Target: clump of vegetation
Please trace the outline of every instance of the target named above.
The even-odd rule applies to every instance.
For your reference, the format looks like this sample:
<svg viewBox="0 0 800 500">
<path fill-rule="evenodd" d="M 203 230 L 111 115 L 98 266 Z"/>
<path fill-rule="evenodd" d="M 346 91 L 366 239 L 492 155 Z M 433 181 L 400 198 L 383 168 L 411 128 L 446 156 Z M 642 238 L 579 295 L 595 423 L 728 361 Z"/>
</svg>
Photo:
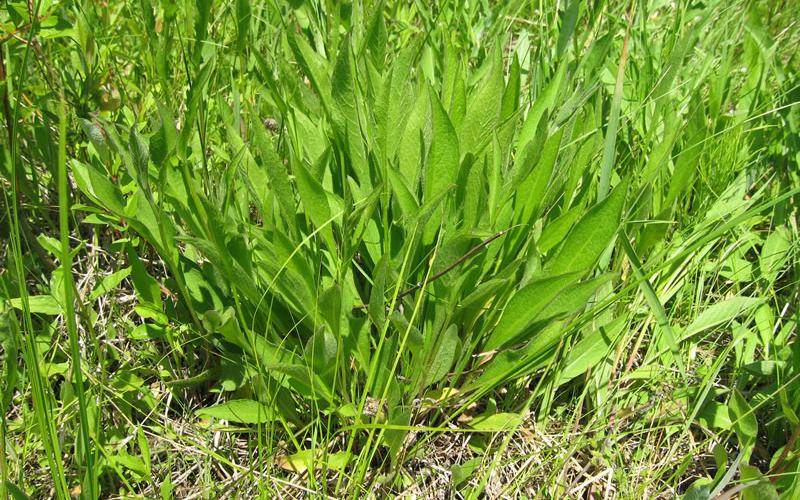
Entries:
<svg viewBox="0 0 800 500">
<path fill-rule="evenodd" d="M 218 497 L 347 495 L 611 497 L 792 498 L 800 488 L 800 353 L 798 345 L 798 202 L 800 198 L 800 67 L 796 1 L 475 2 L 357 1 L 107 2 L 7 2 L 2 18 L 2 160 L 0 164 L 0 343 L 2 347 L 0 497 Z"/>
</svg>

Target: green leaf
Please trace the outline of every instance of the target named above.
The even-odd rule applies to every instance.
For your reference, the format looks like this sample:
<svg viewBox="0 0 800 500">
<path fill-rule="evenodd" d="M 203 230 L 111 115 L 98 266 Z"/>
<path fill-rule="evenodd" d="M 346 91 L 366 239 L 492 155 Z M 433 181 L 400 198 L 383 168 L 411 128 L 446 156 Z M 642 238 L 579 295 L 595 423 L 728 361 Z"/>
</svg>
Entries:
<svg viewBox="0 0 800 500">
<path fill-rule="evenodd" d="M 289 456 L 279 457 L 277 461 L 280 467 L 285 470 L 293 472 L 297 474 L 301 474 L 312 468 L 318 468 L 322 466 L 342 471 L 352 462 L 352 454 L 346 451 L 326 454 L 323 457 L 323 450 L 306 449 Z"/>
<path fill-rule="evenodd" d="M 557 44 L 557 48 L 556 53 L 560 56 L 563 54 L 575 30 L 580 11 L 580 6 L 582 2 L 579 0 L 570 0 L 566 8 L 560 15 L 562 21 Z"/>
<path fill-rule="evenodd" d="M 197 9 L 197 15 L 195 18 L 195 44 L 192 52 L 194 64 L 198 64 L 200 62 L 205 39 L 206 39 L 208 32 L 208 28 L 211 18 L 211 7 L 214 0 L 195 0 L 195 4 Z"/>
<path fill-rule="evenodd" d="M 153 277 L 148 274 L 144 265 L 135 250 L 131 245 L 127 245 L 127 254 L 131 269 L 131 279 L 138 298 L 140 302 L 151 304 L 160 308 L 162 303 L 161 298 L 161 290 L 159 284 Z"/>
<path fill-rule="evenodd" d="M 468 96 L 466 114 L 460 129 L 459 139 L 462 154 L 473 153 L 478 157 L 483 144 L 488 144 L 488 140 L 496 128 L 500 113 L 501 97 L 504 91 L 502 56 L 500 46 L 497 44 L 491 57 L 487 59 L 484 75 L 476 90 Z"/>
<path fill-rule="evenodd" d="M 517 142 L 517 151 L 523 151 L 528 144 L 535 136 L 539 127 L 540 120 L 544 114 L 548 109 L 552 109 L 557 95 L 561 88 L 566 71 L 567 64 L 561 63 L 554 77 L 541 94 L 537 97 L 528 113 L 520 131 L 519 138 Z"/>
<path fill-rule="evenodd" d="M 425 150 L 430 139 L 430 128 L 428 122 L 431 111 L 430 106 L 431 99 L 428 95 L 427 86 L 423 86 L 421 91 L 417 98 L 400 137 L 397 150 L 399 171 L 406 181 L 411 193 L 415 193 L 420 180 Z"/>
<path fill-rule="evenodd" d="M 319 328 L 309 340 L 306 346 L 304 355 L 307 362 L 317 375 L 325 376 L 333 372 L 336 365 L 337 349 L 337 340 L 328 328 Z"/>
<path fill-rule="evenodd" d="M 722 302 L 713 305 L 707 308 L 693 321 L 685 328 L 682 338 L 685 339 L 711 328 L 727 323 L 738 316 L 746 313 L 761 303 L 762 299 L 748 297 L 734 296 Z"/>
<path fill-rule="evenodd" d="M 454 465 L 451 468 L 451 484 L 455 487 L 457 487 L 469 479 L 472 478 L 475 471 L 481 464 L 483 460 L 483 457 L 475 457 L 463 463 Z"/>
<path fill-rule="evenodd" d="M 369 169 L 364 150 L 364 142 L 357 109 L 358 101 L 350 64 L 350 37 L 345 37 L 342 41 L 331 79 L 332 113 L 333 123 L 340 138 L 344 140 L 349 152 L 351 165 L 361 186 L 368 186 L 370 182 Z"/>
<path fill-rule="evenodd" d="M 179 267 L 185 283 L 189 299 L 193 302 L 195 310 L 201 313 L 213 309 L 220 309 L 224 306 L 221 296 L 225 295 L 212 283 L 208 276 L 204 275 L 204 269 L 207 274 L 210 269 L 198 267 L 195 263 L 181 257 Z"/>
<path fill-rule="evenodd" d="M 750 485 L 742 491 L 741 500 L 777 500 L 781 498 L 775 486 L 757 467 L 745 464 L 740 465 L 741 479 L 743 483 L 755 482 L 756 484 Z M 796 491 L 792 496 L 787 498 L 796 497 Z"/>
<path fill-rule="evenodd" d="M 517 197 L 520 207 L 517 217 L 518 222 L 522 224 L 531 224 L 538 216 L 543 203 L 546 191 L 551 179 L 555 165 L 564 130 L 562 128 L 546 139 L 541 152 L 533 151 L 529 148 L 526 154 L 532 156 L 539 155 L 537 163 L 517 189 Z"/>
<path fill-rule="evenodd" d="M 146 477 L 151 478 L 152 468 L 150 448 L 146 436 L 143 431 L 142 427 L 137 427 L 137 443 L 141 451 L 142 459 L 145 469 Z"/>
<path fill-rule="evenodd" d="M 603 201 L 596 204 L 583 216 L 569 233 L 555 256 L 546 263 L 545 269 L 552 274 L 561 274 L 580 271 L 584 272 L 592 268 L 606 249 L 620 226 L 622 211 L 627 190 L 627 183 L 623 182 L 615 188 L 611 195 Z"/>
<path fill-rule="evenodd" d="M 367 54 L 375 67 L 378 71 L 382 71 L 386 55 L 387 41 L 387 35 L 386 24 L 384 20 L 384 2 L 380 1 L 374 6 L 372 17 L 364 44 Z"/>
<path fill-rule="evenodd" d="M 682 500 L 710 500 L 711 487 L 713 483 L 707 478 L 700 478 L 693 482 L 682 496 Z"/>
<path fill-rule="evenodd" d="M 470 427 L 475 430 L 485 432 L 499 432 L 516 430 L 523 422 L 523 418 L 520 414 L 514 413 L 498 413 L 491 415 L 484 415 L 477 417 L 470 422 Z"/>
<path fill-rule="evenodd" d="M 250 0 L 237 0 L 236 3 L 237 38 L 237 46 L 239 53 L 244 52 L 247 46 L 247 39 L 250 29 L 251 11 Z"/>
<path fill-rule="evenodd" d="M 561 318 L 574 313 L 585 307 L 598 288 L 609 282 L 615 277 L 615 273 L 606 273 L 592 279 L 572 285 L 554 298 L 540 311 L 536 320 L 537 322 Z"/>
<path fill-rule="evenodd" d="M 31 314 L 41 314 L 54 316 L 62 313 L 63 312 L 61 307 L 53 296 L 49 295 L 37 295 L 28 297 L 28 307 Z M 24 309 L 23 308 L 22 298 L 11 298 L 9 300 L 11 307 L 20 310 Z"/>
<path fill-rule="evenodd" d="M 392 168 L 388 168 L 386 172 L 393 192 L 398 205 L 403 216 L 408 218 L 416 215 L 419 210 L 419 204 L 407 185 L 404 176 Z"/>
<path fill-rule="evenodd" d="M 13 500 L 28 500 L 29 498 L 20 488 L 13 483 L 9 482 L 10 481 L 5 481 L 5 487 L 7 488 L 8 492 Z"/>
<path fill-rule="evenodd" d="M 541 312 L 556 296 L 578 280 L 580 273 L 569 273 L 561 275 L 546 277 L 532 282 L 515 293 L 505 308 L 498 324 L 487 339 L 484 350 L 489 351 L 499 348 L 514 340 L 528 328 L 538 317 Z"/>
<path fill-rule="evenodd" d="M 376 265 L 374 272 L 374 277 L 368 307 L 368 311 L 372 320 L 378 329 L 382 329 L 386 320 L 385 288 L 386 284 L 386 278 L 389 271 L 389 255 L 383 255 Z"/>
<path fill-rule="evenodd" d="M 288 37 L 289 44 L 296 59 L 302 69 L 304 74 L 309 78 L 312 84 L 318 93 L 324 109 L 329 113 L 331 109 L 331 93 L 330 70 L 326 60 L 312 48 L 301 34 L 293 34 Z"/>
<path fill-rule="evenodd" d="M 245 424 L 262 424 L 274 420 L 275 416 L 270 408 L 256 401 L 243 399 L 238 399 L 217 405 L 197 410 L 194 413 L 199 417 L 207 417 Z"/>
<path fill-rule="evenodd" d="M 582 207 L 578 206 L 572 208 L 546 224 L 539 239 L 536 243 L 537 247 L 541 253 L 546 254 L 553 248 L 564 240 L 564 238 L 583 212 Z"/>
<path fill-rule="evenodd" d="M 440 381 L 446 376 L 453 364 L 459 339 L 458 334 L 458 328 L 455 324 L 451 324 L 443 333 L 437 344 L 434 348 L 433 352 L 425 367 L 427 374 L 423 386 L 426 387 Z"/>
<path fill-rule="evenodd" d="M 94 167 L 73 159 L 71 163 L 71 168 L 77 184 L 81 191 L 95 203 L 105 209 L 118 216 L 124 214 L 124 203 L 122 195 L 115 185 L 108 180 L 106 175 L 98 171 Z"/>
<path fill-rule="evenodd" d="M 518 119 L 517 112 L 519 108 L 521 80 L 521 71 L 518 59 L 515 54 L 511 62 L 507 83 L 502 98 L 500 117 L 498 125 L 500 129 L 498 133 L 498 141 L 500 145 L 500 149 L 497 153 L 504 156 L 507 155 L 517 128 Z"/>
<path fill-rule="evenodd" d="M 322 234 L 327 237 L 330 232 L 331 212 L 326 193 L 322 186 L 311 174 L 305 166 L 301 165 L 297 165 L 295 169 L 295 177 L 296 183 L 305 212 L 315 227 L 322 230 Z M 331 236 L 328 240 L 333 241 Z"/>
<path fill-rule="evenodd" d="M 263 124 L 258 120 L 252 120 L 251 125 L 252 135 L 259 154 L 261 164 L 267 170 L 271 189 L 275 195 L 278 202 L 280 212 L 290 227 L 294 227 L 294 217 L 296 210 L 296 203 L 290 179 L 286 168 L 281 161 Z"/>
<path fill-rule="evenodd" d="M 178 134 L 174 119 L 170 110 L 165 104 L 157 103 L 161 123 L 159 128 L 155 134 L 150 138 L 149 147 L 151 154 L 151 159 L 155 165 L 160 166 L 174 151 L 178 142 Z"/>
<path fill-rule="evenodd" d="M 713 430 L 730 430 L 732 423 L 728 406 L 715 401 L 711 401 L 704 405 L 698 412 L 696 419 L 702 424 Z"/>
<path fill-rule="evenodd" d="M 393 159 L 397 154 L 400 143 L 405 134 L 397 132 L 404 130 L 414 107 L 414 97 L 408 76 L 415 53 L 414 46 L 410 46 L 400 52 L 391 66 L 389 74 L 385 79 L 382 99 L 377 114 L 379 120 L 381 148 L 389 160 Z M 407 178 L 407 182 L 412 182 L 414 178 Z"/>
<path fill-rule="evenodd" d="M 459 142 L 454 128 L 437 95 L 431 91 L 430 95 L 433 126 L 433 133 L 431 146 L 427 164 L 427 169 L 425 177 L 425 202 L 431 200 L 454 185 L 458 176 L 459 158 Z"/>
<path fill-rule="evenodd" d="M 180 132 L 178 144 L 178 151 L 182 158 L 186 156 L 186 149 L 192 137 L 197 130 L 196 125 L 196 119 L 200 104 L 206 97 L 206 87 L 216 66 L 216 58 L 212 58 L 203 65 L 199 73 L 193 80 L 188 93 L 186 108 L 182 122 L 182 128 Z M 199 51 L 196 56 L 199 58 Z"/>
<path fill-rule="evenodd" d="M 563 368 L 559 374 L 560 383 L 564 383 L 584 373 L 609 355 L 615 337 L 625 325 L 625 318 L 621 317 L 614 320 L 609 324 L 602 327 L 593 329 L 567 352 Z"/>
<path fill-rule="evenodd" d="M 88 300 L 93 301 L 117 287 L 131 272 L 131 267 L 126 267 L 109 275 L 105 276 L 89 295 Z"/>
<path fill-rule="evenodd" d="M 89 138 L 91 143 L 94 147 L 103 163 L 107 165 L 110 163 L 110 158 L 108 148 L 108 143 L 103 129 L 97 122 L 84 119 L 80 119 L 81 125 L 84 131 Z"/>
<path fill-rule="evenodd" d="M 729 401 L 729 410 L 733 421 L 732 426 L 738 437 L 741 445 L 744 450 L 748 449 L 755 443 L 758 432 L 758 424 L 755 413 L 751 407 L 738 390 L 734 390 Z M 749 457 L 749 451 L 746 452 Z"/>
<path fill-rule="evenodd" d="M 769 234 L 761 250 L 760 258 L 759 262 L 762 276 L 766 282 L 773 283 L 777 277 L 787 258 L 792 246 L 791 235 L 787 227 L 781 226 Z"/>
<path fill-rule="evenodd" d="M 129 153 L 135 172 L 131 172 L 131 176 L 137 179 L 142 189 L 149 193 L 149 177 L 148 166 L 150 155 L 148 143 L 140 136 L 135 125 L 131 127 L 129 135 Z"/>
</svg>

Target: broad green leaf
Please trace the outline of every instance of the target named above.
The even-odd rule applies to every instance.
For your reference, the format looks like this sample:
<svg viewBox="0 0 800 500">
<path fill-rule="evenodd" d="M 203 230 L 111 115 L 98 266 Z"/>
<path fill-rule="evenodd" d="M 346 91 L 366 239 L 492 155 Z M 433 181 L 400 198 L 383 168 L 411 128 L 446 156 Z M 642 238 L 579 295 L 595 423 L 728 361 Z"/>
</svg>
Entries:
<svg viewBox="0 0 800 500">
<path fill-rule="evenodd" d="M 431 111 L 430 103 L 432 99 L 428 95 L 427 86 L 423 86 L 418 96 L 400 137 L 398 147 L 398 166 L 400 174 L 404 177 L 411 193 L 416 193 L 421 177 L 424 156 L 430 139 L 430 129 L 429 118 Z"/>
<path fill-rule="evenodd" d="M 374 66 L 378 71 L 382 71 L 386 55 L 387 41 L 387 35 L 386 24 L 384 18 L 384 2 L 380 0 L 373 8 L 372 18 L 369 24 L 367 35 L 364 40 L 364 47 L 369 58 Z"/>
<path fill-rule="evenodd" d="M 545 269 L 552 274 L 561 274 L 580 271 L 586 272 L 598 261 L 601 255 L 606 249 L 620 226 L 623 207 L 627 190 L 627 183 L 624 182 L 617 186 L 608 198 L 592 207 L 576 224 L 566 237 L 557 254 L 545 264 Z"/>
<path fill-rule="evenodd" d="M 415 54 L 413 45 L 402 51 L 391 66 L 389 76 L 385 78 L 383 94 L 380 108 L 376 113 L 379 119 L 379 126 L 381 130 L 380 143 L 385 155 L 390 161 L 394 159 L 404 134 L 398 132 L 404 129 L 414 106 L 414 97 L 408 77 L 411 71 L 411 64 Z M 407 182 L 412 182 L 414 178 L 407 178 Z"/>
<path fill-rule="evenodd" d="M 387 173 L 388 179 L 401 213 L 405 217 L 411 217 L 417 214 L 419 210 L 419 204 L 407 185 L 404 176 L 392 168 L 388 168 Z"/>
<path fill-rule="evenodd" d="M 540 120 L 546 111 L 552 109 L 557 95 L 561 88 L 568 64 L 562 63 L 559 67 L 555 76 L 539 96 L 534 101 L 533 105 L 529 111 L 522 126 L 517 143 L 517 151 L 522 151 L 535 136 L 539 127 Z"/>
<path fill-rule="evenodd" d="M 28 306 L 29 310 L 32 314 L 57 315 L 62 314 L 62 308 L 54 297 L 50 295 L 35 295 L 28 297 Z M 24 309 L 23 308 L 22 298 L 11 298 L 9 300 L 11 307 L 20 310 Z"/>
<path fill-rule="evenodd" d="M 521 70 L 516 54 L 511 62 L 508 79 L 503 95 L 499 120 L 498 125 L 499 126 L 498 139 L 500 151 L 496 153 L 506 157 L 511 146 L 514 134 L 517 128 L 518 118 L 517 112 L 519 108 L 521 80 Z"/>
<path fill-rule="evenodd" d="M 762 276 L 766 282 L 770 283 L 774 282 L 787 259 L 792 247 L 791 235 L 787 227 L 781 225 L 767 237 L 761 250 L 759 262 Z"/>
<path fill-rule="evenodd" d="M 248 36 L 250 30 L 251 18 L 251 10 L 250 0 L 236 0 L 236 11 L 237 33 L 237 48 L 240 53 L 244 52 L 247 46 Z"/>
<path fill-rule="evenodd" d="M 580 6 L 582 2 L 579 0 L 569 0 L 564 10 L 560 13 L 561 21 L 561 26 L 557 43 L 557 48 L 556 53 L 560 56 L 564 53 L 574 33 L 580 12 Z"/>
<path fill-rule="evenodd" d="M 198 267 L 195 263 L 182 257 L 179 264 L 188 295 L 188 299 L 192 300 L 196 311 L 201 313 L 213 309 L 221 309 L 224 305 L 222 297 L 224 295 L 204 272 L 203 268 Z M 208 269 L 204 269 L 207 274 Z"/>
<path fill-rule="evenodd" d="M 708 478 L 700 478 L 693 482 L 682 496 L 681 500 L 711 500 L 711 487 L 714 483 Z"/>
<path fill-rule="evenodd" d="M 321 229 L 326 237 L 330 232 L 331 212 L 326 193 L 322 186 L 311 174 L 305 166 L 298 164 L 294 170 L 296 184 L 303 206 L 304 211 L 316 228 Z"/>
<path fill-rule="evenodd" d="M 333 372 L 336 365 L 337 347 L 337 340 L 328 328 L 319 328 L 309 340 L 306 346 L 304 356 L 309 365 L 317 375 L 325 376 Z"/>
<path fill-rule="evenodd" d="M 153 277 L 148 274 L 144 264 L 140 259 L 136 251 L 130 244 L 126 246 L 128 260 L 131 268 L 131 279 L 139 301 L 157 306 L 160 310 L 162 304 L 161 297 L 161 289 L 159 284 Z"/>
<path fill-rule="evenodd" d="M 728 406 L 715 401 L 710 401 L 704 405 L 697 413 L 697 420 L 702 424 L 713 430 L 728 430 L 731 428 L 732 422 Z"/>
<path fill-rule="evenodd" d="M 504 349 L 492 357 L 481 373 L 466 386 L 465 390 L 479 389 L 484 391 L 492 389 L 510 379 L 515 378 L 544 365 L 550 358 L 549 354 L 552 350 L 552 346 L 557 343 L 561 333 L 561 324 L 557 323 L 552 323 L 520 348 L 513 350 Z"/>
<path fill-rule="evenodd" d="M 613 342 L 621 329 L 625 326 L 624 317 L 616 318 L 611 324 L 602 327 L 593 329 L 567 352 L 563 368 L 559 374 L 560 383 L 564 383 L 584 373 L 612 353 Z"/>
<path fill-rule="evenodd" d="M 186 111 L 183 116 L 182 127 L 179 137 L 178 146 L 179 153 L 182 157 L 186 157 L 186 149 L 192 137 L 197 130 L 196 125 L 196 119 L 200 104 L 207 96 L 206 87 L 216 66 L 216 58 L 213 58 L 204 63 L 198 75 L 194 77 L 187 98 Z"/>
<path fill-rule="evenodd" d="M 205 41 L 208 34 L 208 27 L 211 20 L 211 9 L 213 0 L 195 0 L 195 4 L 197 9 L 197 15 L 195 18 L 195 27 L 194 48 L 192 52 L 194 64 L 198 64 L 200 62 Z"/>
<path fill-rule="evenodd" d="M 5 486 L 10 496 L 13 500 L 29 500 L 30 498 L 15 484 L 11 482 L 6 480 L 5 482 Z"/>
<path fill-rule="evenodd" d="M 247 189 L 250 193 L 256 206 L 266 214 L 272 199 L 270 195 L 270 186 L 267 171 L 261 164 L 257 164 L 251 152 L 249 147 L 242 138 L 234 125 L 229 124 L 224 128 L 226 133 L 227 143 L 232 155 L 233 160 L 231 166 L 241 173 L 241 177 Z"/>
<path fill-rule="evenodd" d="M 572 208 L 546 224 L 539 239 L 536 243 L 537 247 L 541 253 L 546 254 L 553 248 L 564 240 L 564 238 L 583 212 L 582 207 L 578 206 Z"/>
<path fill-rule="evenodd" d="M 331 341 L 335 344 L 337 338 L 342 338 L 343 291 L 341 286 L 334 284 L 323 291 L 318 297 L 318 307 L 322 317 L 330 329 L 327 336 L 316 343 L 325 346 L 325 356 L 329 356 L 330 352 L 327 350 Z M 335 358 L 335 348 L 332 356 Z M 317 331 L 314 336 L 318 336 L 319 332 Z M 317 349 L 317 344 L 314 349 Z M 330 335 L 332 331 L 333 336 Z"/>
<path fill-rule="evenodd" d="M 364 150 L 364 143 L 357 109 L 358 101 L 350 64 L 350 37 L 345 37 L 341 44 L 331 80 L 332 116 L 339 137 L 345 140 L 350 156 L 351 165 L 360 184 L 366 186 L 370 183 L 369 169 Z"/>
<path fill-rule="evenodd" d="M 445 330 L 435 346 L 431 355 L 425 366 L 426 376 L 423 386 L 426 387 L 438 382 L 446 376 L 452 366 L 455 359 L 458 342 L 458 325 L 452 324 Z"/>
<path fill-rule="evenodd" d="M 460 129 L 459 140 L 462 154 L 471 153 L 479 156 L 481 145 L 488 144 L 492 133 L 497 125 L 500 113 L 501 97 L 504 91 L 502 60 L 499 43 L 495 47 L 493 55 L 483 64 L 487 64 L 483 78 L 476 89 L 468 96 L 466 114 Z"/>
<path fill-rule="evenodd" d="M 386 320 L 385 288 L 387 275 L 389 271 L 389 259 L 388 255 L 383 255 L 376 265 L 373 274 L 373 282 L 369 300 L 368 309 L 371 319 L 379 329 L 382 329 Z"/>
<path fill-rule="evenodd" d="M 449 113 L 452 112 L 452 105 L 454 98 L 454 93 L 462 68 L 462 63 L 450 37 L 445 37 L 443 43 L 441 87 L 441 99 L 443 106 Z"/>
<path fill-rule="evenodd" d="M 82 118 L 80 122 L 84 131 L 89 138 L 91 143 L 94 147 L 103 163 L 107 165 L 110 165 L 110 160 L 108 144 L 104 130 L 99 123 Z"/>
<path fill-rule="evenodd" d="M 139 457 L 133 456 L 123 451 L 111 456 L 111 461 L 114 465 L 115 468 L 122 468 L 133 473 L 134 477 L 142 480 L 146 478 L 147 474 L 147 469 L 143 461 Z"/>
<path fill-rule="evenodd" d="M 288 173 L 275 150 L 274 146 L 263 125 L 259 120 L 252 120 L 251 129 L 255 143 L 259 153 L 261 163 L 268 173 L 270 186 L 278 202 L 280 212 L 290 227 L 294 227 L 294 217 L 296 210 L 296 203 Z"/>
<path fill-rule="evenodd" d="M 130 128 L 129 139 L 129 154 L 133 164 L 134 172 L 131 172 L 132 176 L 138 180 L 142 189 L 149 193 L 150 189 L 149 184 L 149 176 L 148 167 L 150 155 L 148 144 L 137 131 L 135 126 Z"/>
<path fill-rule="evenodd" d="M 93 301 L 117 287 L 131 272 L 131 267 L 127 267 L 122 269 L 104 277 L 95 287 L 93 291 L 88 295 L 88 300 Z"/>
<path fill-rule="evenodd" d="M 542 207 L 546 191 L 551 180 L 564 130 L 563 127 L 546 140 L 536 165 L 530 172 L 519 187 L 517 193 L 518 212 L 517 219 L 519 224 L 530 224 L 537 218 Z"/>
<path fill-rule="evenodd" d="M 575 284 L 557 295 L 544 307 L 540 311 L 535 319 L 537 322 L 549 320 L 556 318 L 561 318 L 574 313 L 585 307 L 597 290 L 602 286 L 610 282 L 616 275 L 612 273 L 605 273 L 595 278 Z"/>
<path fill-rule="evenodd" d="M 560 293 L 578 280 L 580 273 L 568 273 L 562 275 L 547 277 L 534 281 L 515 293 L 505 308 L 498 324 L 487 339 L 484 350 L 489 351 L 500 348 L 520 335 L 536 320 L 543 309 Z"/>
<path fill-rule="evenodd" d="M 485 457 L 479 456 L 466 461 L 464 463 L 453 465 L 450 470 L 451 474 L 451 483 L 453 487 L 457 487 L 474 476 L 475 470 L 480 466 Z"/>
<path fill-rule="evenodd" d="M 466 312 L 471 310 L 480 309 L 500 291 L 505 286 L 510 282 L 506 279 L 492 279 L 482 283 L 464 297 L 458 305 L 458 312 L 462 311 Z"/>
<path fill-rule="evenodd" d="M 302 34 L 292 34 L 288 39 L 289 44 L 298 63 L 303 70 L 304 75 L 308 77 L 314 87 L 317 91 L 324 108 L 327 112 L 331 112 L 331 93 L 330 70 L 326 60 L 309 45 Z"/>
<path fill-rule="evenodd" d="M 155 134 L 150 137 L 149 148 L 151 155 L 151 159 L 156 166 L 161 166 L 169 157 L 174 151 L 178 142 L 178 133 L 172 113 L 168 107 L 161 103 L 157 103 L 160 119 L 160 126 Z"/>
<path fill-rule="evenodd" d="M 758 424 L 755 413 L 751 407 L 738 390 L 734 390 L 729 401 L 729 409 L 733 428 L 736 433 L 741 445 L 747 456 L 749 456 L 749 449 L 755 442 L 758 432 Z"/>
<path fill-rule="evenodd" d="M 461 227 L 466 228 L 470 228 L 477 227 L 483 215 L 486 208 L 485 197 L 485 187 L 486 181 L 484 175 L 484 166 L 482 162 L 474 161 L 469 161 L 465 159 L 461 166 L 457 183 L 456 202 L 462 215 Z M 495 135 L 493 143 L 498 147 L 494 148 L 496 152 L 494 156 L 496 157 L 497 163 L 500 163 L 499 152 L 499 146 Z"/>
<path fill-rule="evenodd" d="M 459 142 L 454 128 L 435 92 L 429 92 L 430 94 L 433 129 L 432 140 L 425 178 L 425 201 L 432 200 L 455 184 L 458 175 L 459 159 Z"/>
<path fill-rule="evenodd" d="M 781 497 L 772 481 L 760 471 L 758 467 L 744 464 L 740 465 L 741 479 L 743 483 L 749 483 L 753 482 L 757 483 L 747 487 L 742 491 L 741 500 L 777 500 Z M 797 493 L 795 491 L 792 495 L 784 498 L 789 498 L 796 497 Z"/>
<path fill-rule="evenodd" d="M 523 421 L 522 415 L 515 413 L 498 413 L 491 415 L 485 415 L 474 418 L 469 424 L 472 429 L 484 432 L 492 432 L 511 431 L 515 430 L 522 425 Z"/>
<path fill-rule="evenodd" d="M 272 409 L 263 404 L 256 401 L 243 399 L 233 400 L 217 405 L 196 410 L 195 414 L 200 417 L 206 417 L 245 424 L 261 424 L 272 421 L 276 418 Z"/>
<path fill-rule="evenodd" d="M 696 319 L 689 324 L 685 329 L 681 338 L 685 339 L 711 328 L 727 323 L 738 316 L 747 313 L 761 303 L 761 299 L 748 297 L 735 296 L 723 301 L 712 305 L 699 314 Z"/>
<path fill-rule="evenodd" d="M 281 456 L 277 458 L 278 465 L 285 470 L 298 474 L 302 474 L 310 469 L 324 467 L 322 466 L 342 471 L 353 461 L 351 453 L 344 451 L 334 453 L 324 454 L 324 450 L 319 449 L 315 450 L 311 449 L 305 449 L 289 456 Z"/>
<path fill-rule="evenodd" d="M 105 209 L 118 216 L 124 214 L 124 203 L 122 195 L 115 185 L 108 180 L 105 174 L 97 171 L 94 167 L 73 159 L 71 163 L 72 171 L 79 188 L 96 204 Z"/>
<path fill-rule="evenodd" d="M 246 351 L 251 350 L 251 346 L 246 337 L 240 328 L 235 316 L 234 309 L 229 307 L 221 311 L 217 310 L 208 310 L 203 313 L 202 318 L 202 323 L 204 327 L 208 332 L 221 334 L 226 341 L 241 348 Z"/>
</svg>

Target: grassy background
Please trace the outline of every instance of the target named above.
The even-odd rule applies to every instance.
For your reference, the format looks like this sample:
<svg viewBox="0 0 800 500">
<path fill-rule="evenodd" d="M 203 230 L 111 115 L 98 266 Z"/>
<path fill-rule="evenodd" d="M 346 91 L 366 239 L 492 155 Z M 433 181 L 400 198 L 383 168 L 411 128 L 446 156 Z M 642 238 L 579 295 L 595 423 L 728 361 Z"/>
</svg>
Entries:
<svg viewBox="0 0 800 500">
<path fill-rule="evenodd" d="M 68 1 L 6 2 L 2 13 L 2 160 L 0 164 L 0 344 L 2 348 L 1 497 L 167 498 L 302 495 L 532 496 L 577 497 L 797 498 L 800 442 L 800 349 L 798 342 L 798 202 L 800 198 L 800 67 L 796 1 L 469 1 Z"/>
</svg>

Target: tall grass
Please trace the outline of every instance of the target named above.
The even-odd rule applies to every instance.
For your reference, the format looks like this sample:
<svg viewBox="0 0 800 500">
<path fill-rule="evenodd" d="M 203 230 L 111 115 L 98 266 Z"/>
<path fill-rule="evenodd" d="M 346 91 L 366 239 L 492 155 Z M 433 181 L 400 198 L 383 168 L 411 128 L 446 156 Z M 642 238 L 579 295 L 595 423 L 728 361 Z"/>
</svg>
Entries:
<svg viewBox="0 0 800 500">
<path fill-rule="evenodd" d="M 41 3 L 41 15 L 11 6 L 2 16 L 10 34 L 4 39 L 6 124 L 3 230 L 9 234 L 0 272 L 0 338 L 4 351 L 3 494 L 59 497 L 344 495 L 579 496 L 790 497 L 797 488 L 797 344 L 798 59 L 790 47 L 800 40 L 789 6 L 757 2 L 504 2 L 249 2 L 170 4 L 145 0 L 138 3 Z"/>
</svg>

